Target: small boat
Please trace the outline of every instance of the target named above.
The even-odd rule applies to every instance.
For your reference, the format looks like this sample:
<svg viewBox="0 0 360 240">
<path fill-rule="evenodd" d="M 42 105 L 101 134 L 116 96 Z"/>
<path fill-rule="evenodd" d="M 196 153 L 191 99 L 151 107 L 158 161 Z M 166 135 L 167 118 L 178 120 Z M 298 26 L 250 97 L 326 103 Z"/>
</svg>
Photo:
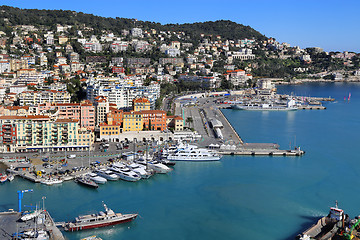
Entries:
<svg viewBox="0 0 360 240">
<path fill-rule="evenodd" d="M 96 173 L 88 173 L 86 176 L 91 180 L 98 184 L 105 184 L 107 181 L 107 179 L 97 175 Z"/>
<path fill-rule="evenodd" d="M 40 182 L 41 183 L 47 185 L 61 184 L 63 181 L 62 179 L 58 178 L 59 179 L 53 178 L 47 178 L 49 179 L 45 179 Z"/>
<path fill-rule="evenodd" d="M 9 176 L 8 174 L 8 181 L 13 181 L 14 179 L 14 175 L 10 174 Z"/>
<path fill-rule="evenodd" d="M 100 176 L 108 180 L 115 181 L 119 179 L 119 176 L 113 173 L 112 171 L 104 169 L 98 169 L 100 170 L 96 170 L 95 173 Z"/>
<path fill-rule="evenodd" d="M 129 222 L 135 219 L 138 215 L 139 214 L 128 214 L 114 213 L 114 211 L 110 209 L 103 203 L 105 210 L 95 214 L 79 216 L 72 222 L 69 222 L 64 225 L 64 230 L 67 231 L 77 231 L 102 227 L 110 226 L 119 224 Z"/>
<path fill-rule="evenodd" d="M 75 180 L 75 181 L 83 185 L 94 188 L 98 188 L 98 184 L 97 184 L 93 181 L 86 177 L 80 177 Z"/>
<path fill-rule="evenodd" d="M 30 220 L 38 216 L 39 216 L 42 211 L 40 210 L 36 210 L 34 211 L 29 213 L 22 216 L 20 219 L 25 222 L 26 221 Z"/>
<path fill-rule="evenodd" d="M 177 164 L 173 161 L 170 161 L 170 160 L 163 158 L 165 159 L 158 159 L 158 161 L 167 166 L 174 166 Z"/>
<path fill-rule="evenodd" d="M 2 183 L 8 180 L 8 176 L 5 174 L 1 174 L 0 172 L 0 183 Z"/>
</svg>

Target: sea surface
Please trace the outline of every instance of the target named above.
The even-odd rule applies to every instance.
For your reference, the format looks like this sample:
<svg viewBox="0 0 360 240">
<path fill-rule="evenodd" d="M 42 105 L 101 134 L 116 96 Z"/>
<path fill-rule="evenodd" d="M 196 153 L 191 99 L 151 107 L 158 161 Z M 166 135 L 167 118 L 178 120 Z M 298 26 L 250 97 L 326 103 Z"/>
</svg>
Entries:
<svg viewBox="0 0 360 240">
<path fill-rule="evenodd" d="M 360 215 L 360 192 L 357 188 L 360 184 L 360 159 L 359 155 L 360 143 L 360 84 L 350 83 L 331 83 L 327 84 L 309 84 L 293 86 L 279 86 L 277 92 L 304 96 L 333 97 L 336 101 L 325 103 L 327 110 L 302 110 L 290 112 L 268 112 L 246 111 L 226 109 L 224 113 L 245 142 L 257 142 L 278 143 L 283 150 L 299 146 L 307 153 L 301 157 L 224 156 L 220 162 L 206 163 L 177 163 L 173 171 L 166 175 L 157 175 L 150 179 L 132 183 L 118 181 L 105 184 L 94 190 L 69 182 L 64 183 L 59 186 L 45 186 L 17 178 L 13 182 L 0 185 L 0 212 L 11 208 L 17 210 L 17 190 L 26 189 L 33 189 L 34 193 L 24 193 L 23 205 L 40 204 L 42 196 L 46 196 L 45 206 L 56 221 L 72 221 L 76 216 L 102 210 L 102 200 L 116 212 L 131 213 L 139 213 L 140 217 L 131 223 L 105 228 L 64 234 L 70 240 L 95 235 L 105 239 L 157 239 L 207 239 L 283 240 L 292 238 L 325 214 L 337 199 L 341 208 L 352 217 Z M 348 97 L 351 92 L 351 100 L 344 100 L 344 96 Z"/>
</svg>

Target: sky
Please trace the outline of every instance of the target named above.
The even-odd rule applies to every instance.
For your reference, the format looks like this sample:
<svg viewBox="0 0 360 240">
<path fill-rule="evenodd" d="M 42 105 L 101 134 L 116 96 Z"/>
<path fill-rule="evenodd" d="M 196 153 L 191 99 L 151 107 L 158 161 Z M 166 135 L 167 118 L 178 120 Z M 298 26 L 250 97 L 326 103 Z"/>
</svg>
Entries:
<svg viewBox="0 0 360 240">
<path fill-rule="evenodd" d="M 358 11 L 360 7 L 360 0 L 354 0 L 242 0 L 229 0 L 225 1 L 217 0 L 183 0 L 179 1 L 165 0 L 100 0 L 63 0 L 59 1 L 45 0 L 0 0 L 0 5 L 6 5 L 20 8 L 43 9 L 55 9 L 70 10 L 92 14 L 105 17 L 114 17 L 133 18 L 145 21 L 158 22 L 162 24 L 173 23 L 187 23 L 222 20 L 229 20 L 250 26 L 268 37 L 274 37 L 277 41 L 289 43 L 293 46 L 308 47 L 320 47 L 327 51 L 347 51 L 360 52 L 360 15 Z"/>
</svg>

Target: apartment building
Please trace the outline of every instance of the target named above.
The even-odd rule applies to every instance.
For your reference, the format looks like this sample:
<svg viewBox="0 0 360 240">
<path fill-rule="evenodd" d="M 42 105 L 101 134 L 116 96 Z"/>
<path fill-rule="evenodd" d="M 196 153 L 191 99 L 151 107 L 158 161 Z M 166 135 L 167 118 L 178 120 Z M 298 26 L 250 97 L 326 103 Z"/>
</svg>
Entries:
<svg viewBox="0 0 360 240">
<path fill-rule="evenodd" d="M 66 91 L 46 90 L 44 91 L 25 91 L 19 94 L 18 96 L 21 107 L 22 106 L 28 105 L 32 106 L 45 103 L 70 103 L 71 95 Z"/>
<path fill-rule="evenodd" d="M 18 152 L 41 151 L 45 152 L 52 151 L 71 151 L 88 150 L 93 142 L 94 138 L 92 131 L 87 129 L 82 129 L 79 127 L 78 120 L 72 119 L 60 119 L 53 121 L 47 116 L 31 115 L 26 116 L 0 116 L 0 128 L 2 131 L 0 134 L 0 152 L 4 153 L 7 152 Z"/>
<path fill-rule="evenodd" d="M 138 112 L 131 111 L 133 112 L 125 112 L 123 115 L 123 132 L 132 131 L 142 131 L 143 127 L 143 119 L 142 115 Z"/>
<path fill-rule="evenodd" d="M 79 120 L 80 126 L 82 128 L 88 128 L 94 130 L 95 126 L 95 106 L 89 101 L 85 101 L 81 103 L 50 103 L 38 104 L 36 110 L 36 114 L 46 114 L 47 111 L 53 111 L 57 112 L 56 116 L 60 119 L 74 119 Z"/>
</svg>

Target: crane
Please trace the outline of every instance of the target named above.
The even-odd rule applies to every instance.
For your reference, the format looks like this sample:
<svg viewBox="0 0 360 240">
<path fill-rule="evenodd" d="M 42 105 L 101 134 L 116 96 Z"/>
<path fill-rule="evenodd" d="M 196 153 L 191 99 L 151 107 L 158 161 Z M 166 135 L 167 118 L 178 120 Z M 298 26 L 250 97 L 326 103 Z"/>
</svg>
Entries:
<svg viewBox="0 0 360 240">
<path fill-rule="evenodd" d="M 23 194 L 29 192 L 33 192 L 33 189 L 29 189 L 27 190 L 21 190 L 17 191 L 18 195 L 18 208 L 19 210 L 17 211 L 21 212 L 22 208 L 21 207 L 22 204 L 21 203 L 23 196 Z"/>
</svg>

